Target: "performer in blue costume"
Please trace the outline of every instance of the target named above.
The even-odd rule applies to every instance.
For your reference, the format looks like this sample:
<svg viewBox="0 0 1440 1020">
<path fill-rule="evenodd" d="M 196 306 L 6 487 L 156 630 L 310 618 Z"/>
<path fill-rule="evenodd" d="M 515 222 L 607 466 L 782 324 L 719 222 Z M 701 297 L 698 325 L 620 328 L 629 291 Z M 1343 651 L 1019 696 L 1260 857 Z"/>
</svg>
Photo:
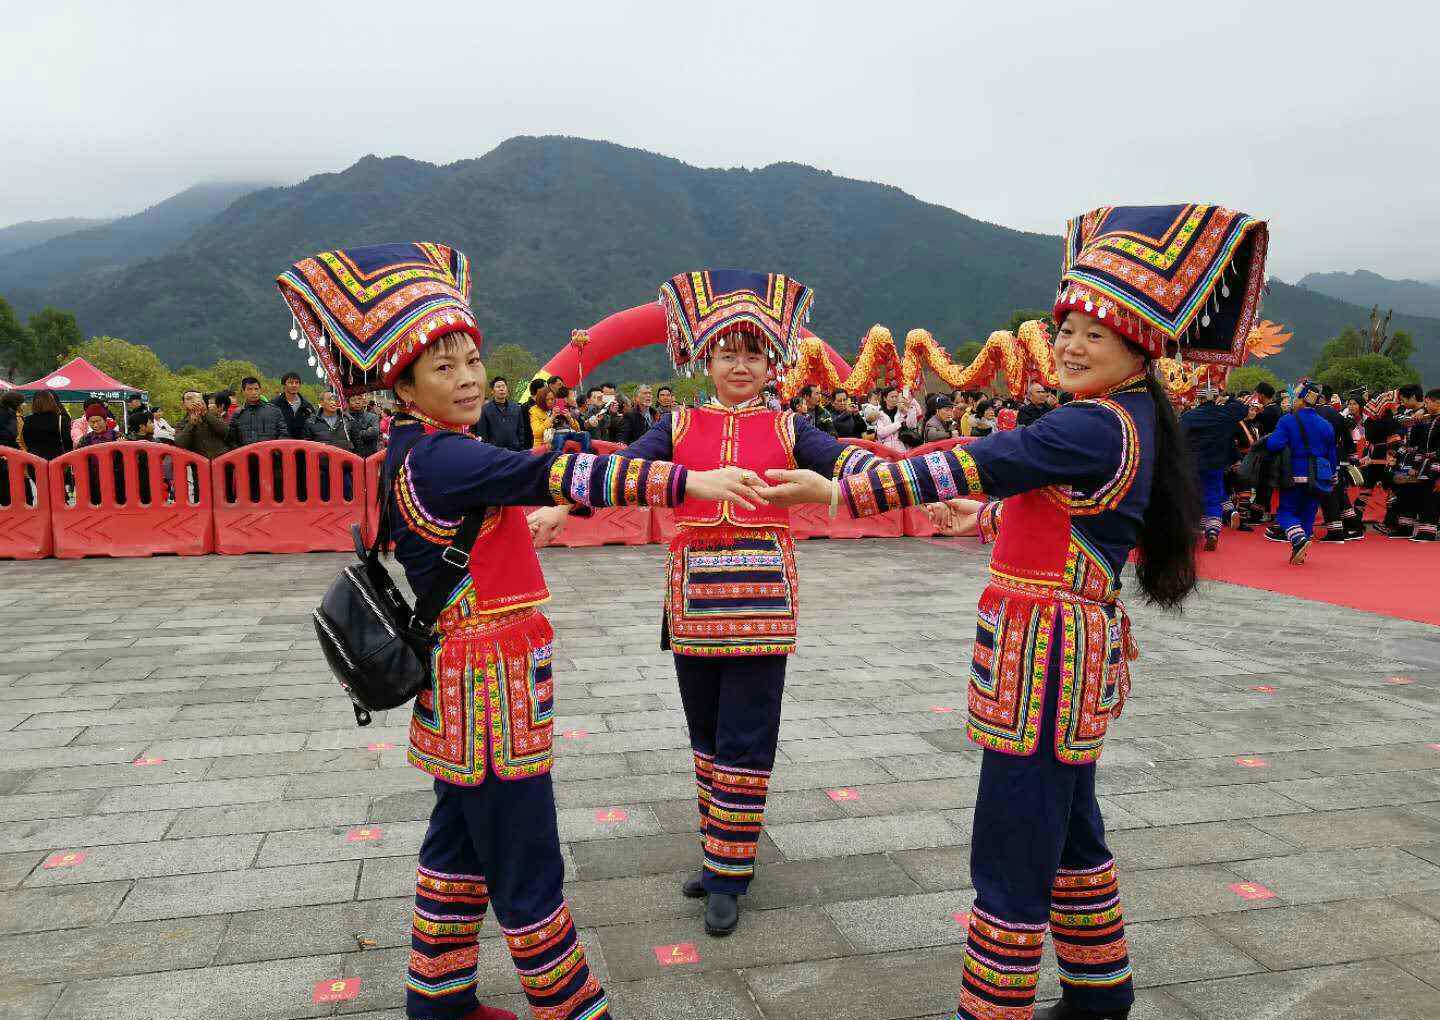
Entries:
<svg viewBox="0 0 1440 1020">
<path fill-rule="evenodd" d="M 1095 789 L 1095 769 L 1109 722 L 1123 709 L 1136 650 L 1120 594 L 1120 575 L 1132 551 L 1138 551 L 1137 580 L 1147 599 L 1166 608 L 1180 604 L 1195 586 L 1195 528 L 1198 506 L 1191 466 L 1172 407 L 1149 366 L 1177 344 L 1190 359 L 1238 364 L 1264 286 L 1265 223 L 1221 206 L 1101 207 L 1070 222 L 1060 291 L 1053 309 L 1058 331 L 1053 350 L 1061 388 L 1076 397 L 1024 429 L 993 434 L 958 449 L 874 467 L 836 482 L 802 470 L 772 472 L 771 505 L 843 500 L 856 515 L 940 502 L 948 531 L 994 541 L 990 583 L 981 597 L 969 688 L 969 735 L 984 748 L 970 866 L 976 897 L 968 933 L 957 1020 L 1031 1020 L 1046 931 L 1054 936 L 1063 998 L 1046 1011 L 1047 1020 L 1118 1020 L 1128 1015 L 1135 996 L 1114 859 L 1107 847 Z"/>
<path fill-rule="evenodd" d="M 405 407 L 393 423 L 382 476 L 387 526 L 408 580 L 417 594 L 428 591 L 431 578 L 468 515 L 483 513 L 478 535 L 468 551 L 465 575 L 438 618 L 431 687 L 418 695 L 411 720 L 409 761 L 434 778 L 435 803 L 420 852 L 407 984 L 406 1016 L 420 1020 L 516 1020 L 514 1014 L 477 1003 L 478 932 L 492 904 L 533 1016 L 545 1020 L 597 1020 L 610 1015 L 606 994 L 590 969 L 562 893 L 563 869 L 550 774 L 555 681 L 552 675 L 552 627 L 537 607 L 550 598 L 532 543 L 532 531 L 552 533 L 570 510 L 619 505 L 676 506 L 686 498 L 731 500 L 748 509 L 758 476 L 735 468 L 692 472 L 677 465 L 622 456 L 517 453 L 484 443 L 472 433 L 481 413 L 486 375 L 480 356 L 481 334 L 469 304 L 469 269 L 465 255 L 441 244 L 387 244 L 327 252 L 302 260 L 278 278 L 280 290 L 320 365 L 319 372 L 345 394 L 390 387 Z M 547 505 L 527 518 L 520 506 Z"/>
<path fill-rule="evenodd" d="M 1296 565 L 1304 564 L 1312 539 L 1321 498 L 1320 489 L 1327 491 L 1336 484 L 1336 441 L 1332 426 L 1313 409 L 1322 394 L 1319 385 L 1306 380 L 1296 392 L 1294 410 L 1280 417 L 1275 430 L 1265 440 L 1267 449 L 1274 453 L 1289 450 L 1292 476 L 1281 481 L 1276 527 L 1267 531 L 1267 538 L 1290 543 L 1289 563 Z"/>
<path fill-rule="evenodd" d="M 676 533 L 670 545 L 662 647 L 672 650 L 695 761 L 703 865 L 682 887 L 686 897 L 706 897 L 705 928 L 713 936 L 727 936 L 739 923 L 739 900 L 751 883 L 778 738 L 786 663 L 797 638 L 798 580 L 787 509 L 762 506 L 752 508 L 689 498 L 675 510 Z M 670 356 L 678 371 L 704 370 L 714 386 L 715 398 L 701 408 L 676 408 L 625 450 L 631 457 L 673 461 L 694 470 L 736 465 L 751 472 L 801 466 L 835 479 L 868 468 L 877 458 L 858 447 L 842 445 L 796 412 L 768 410 L 761 396 L 768 377 L 793 363 L 801 325 L 811 304 L 811 289 L 784 274 L 709 269 L 677 275 L 661 287 L 660 299 L 667 312 Z"/>
<path fill-rule="evenodd" d="M 1223 392 L 1210 389 L 1201 392 L 1202 401 L 1181 416 L 1180 423 L 1195 469 L 1202 502 L 1201 527 L 1205 550 L 1210 551 L 1217 549 L 1222 525 L 1234 515 L 1235 508 L 1226 491 L 1226 470 L 1238 459 L 1235 443 L 1236 430 L 1247 414 L 1248 408 L 1242 401 Z"/>
</svg>

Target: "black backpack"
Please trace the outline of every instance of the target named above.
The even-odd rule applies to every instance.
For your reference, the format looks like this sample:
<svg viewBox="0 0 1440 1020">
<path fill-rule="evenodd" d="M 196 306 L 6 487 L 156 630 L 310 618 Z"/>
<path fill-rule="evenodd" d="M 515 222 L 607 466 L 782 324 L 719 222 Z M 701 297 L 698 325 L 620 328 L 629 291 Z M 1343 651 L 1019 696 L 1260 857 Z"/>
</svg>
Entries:
<svg viewBox="0 0 1440 1020">
<path fill-rule="evenodd" d="M 359 562 L 346 568 L 333 582 L 312 615 L 320 646 L 334 674 L 352 701 L 357 725 L 368 726 L 373 713 L 404 705 L 431 683 L 431 655 L 435 643 L 434 624 L 452 591 L 468 570 L 470 551 L 484 521 L 485 509 L 473 510 L 464 517 L 451 544 L 444 549 L 427 591 L 418 601 L 413 611 L 378 556 L 388 532 L 389 486 L 382 484 L 380 498 L 384 508 L 373 546 L 366 548 L 359 525 L 351 526 Z"/>
</svg>

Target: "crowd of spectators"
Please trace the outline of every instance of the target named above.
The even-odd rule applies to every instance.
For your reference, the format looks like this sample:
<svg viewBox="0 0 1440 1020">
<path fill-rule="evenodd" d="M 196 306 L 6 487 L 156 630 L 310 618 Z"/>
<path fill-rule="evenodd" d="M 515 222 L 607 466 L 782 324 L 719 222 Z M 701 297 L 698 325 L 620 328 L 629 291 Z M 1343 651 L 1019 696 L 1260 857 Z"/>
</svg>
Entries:
<svg viewBox="0 0 1440 1020">
<path fill-rule="evenodd" d="M 491 393 L 483 408 L 479 431 L 482 439 L 508 449 L 543 451 L 574 443 L 587 451 L 595 440 L 625 445 L 634 442 L 677 404 L 673 387 L 642 384 L 629 397 L 610 381 L 575 393 L 559 377 L 531 380 L 525 398 L 517 403 L 508 379 L 499 376 L 491 381 Z M 1057 396 L 1038 383 L 1031 387 L 1024 402 L 963 390 L 927 395 L 923 401 L 894 387 L 881 387 L 860 396 L 810 385 L 789 401 L 790 409 L 836 437 L 871 440 L 899 453 L 926 443 L 951 438 L 987 435 L 997 427 L 997 417 L 1007 411 L 1025 425 L 1056 405 Z M 783 405 L 772 387 L 763 397 L 772 410 Z"/>
</svg>

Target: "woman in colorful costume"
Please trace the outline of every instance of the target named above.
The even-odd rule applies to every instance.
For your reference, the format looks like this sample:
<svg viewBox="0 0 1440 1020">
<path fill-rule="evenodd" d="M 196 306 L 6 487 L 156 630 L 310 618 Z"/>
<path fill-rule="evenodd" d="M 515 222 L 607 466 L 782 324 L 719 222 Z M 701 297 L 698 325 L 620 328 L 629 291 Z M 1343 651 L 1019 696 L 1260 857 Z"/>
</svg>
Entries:
<svg viewBox="0 0 1440 1020">
<path fill-rule="evenodd" d="M 1173 608 L 1194 589 L 1197 500 L 1188 456 L 1170 403 L 1149 365 L 1178 342 L 1192 359 L 1233 364 L 1241 355 L 1263 284 L 1267 226 L 1243 213 L 1206 205 L 1102 208 L 1070 222 L 1061 286 L 1053 311 L 1059 327 L 1053 350 L 1061 388 L 1075 397 L 1024 429 L 994 434 L 959 449 L 874 467 L 836 482 L 799 472 L 779 472 L 765 494 L 772 505 L 842 499 L 856 516 L 943 501 L 953 533 L 973 533 L 994 544 L 989 585 L 981 598 L 969 687 L 969 736 L 984 747 L 970 864 L 977 899 L 971 914 L 957 1019 L 1030 1020 L 1047 926 L 1054 937 L 1064 998 L 1045 1014 L 1052 1020 L 1113 1020 L 1127 1016 L 1134 997 L 1116 872 L 1095 794 L 1095 767 L 1110 718 L 1119 716 L 1130 684 L 1128 660 L 1136 654 L 1120 595 L 1120 572 L 1135 549 L 1140 590 L 1154 603 Z"/>
<path fill-rule="evenodd" d="M 303 260 L 277 279 L 283 295 L 318 363 L 317 373 L 347 394 L 388 386 L 406 406 L 393 423 L 384 469 L 385 511 L 398 558 L 415 593 L 423 593 L 467 515 L 483 512 L 483 522 L 467 557 L 467 572 L 438 618 L 432 685 L 416 698 L 410 729 L 409 761 L 435 778 L 436 801 L 420 853 L 407 990 L 407 1015 L 426 1020 L 514 1020 L 513 1014 L 477 1004 L 478 931 L 492 902 L 534 1017 L 546 1020 L 589 1020 L 610 1015 L 605 992 L 590 971 L 562 893 L 563 871 L 550 772 L 554 688 L 551 627 L 537 607 L 550 597 L 532 543 L 532 530 L 552 532 L 569 508 L 620 505 L 674 506 L 690 496 L 746 500 L 741 471 L 691 472 L 675 465 L 619 456 L 516 453 L 483 443 L 471 433 L 483 403 L 485 372 L 478 354 L 482 338 L 469 304 L 469 266 L 463 254 L 440 244 L 390 244 L 328 252 Z M 551 504 L 527 518 L 520 505 Z"/>
<path fill-rule="evenodd" d="M 728 935 L 738 924 L 738 900 L 753 879 L 757 846 L 778 738 L 787 656 L 794 651 L 797 633 L 798 582 L 787 510 L 692 498 L 676 509 L 677 532 L 670 545 L 661 648 L 672 650 L 694 755 L 703 857 L 702 869 L 682 887 L 686 896 L 707 899 L 705 926 L 712 936 Z M 768 376 L 793 363 L 801 326 L 812 300 L 811 289 L 783 274 L 711 269 L 677 275 L 662 286 L 659 297 L 667 315 L 668 351 L 678 371 L 706 371 L 714 385 L 715 399 L 700 408 L 675 408 L 625 451 L 639 458 L 671 460 L 697 471 L 735 464 L 752 472 L 802 466 L 835 478 L 868 467 L 876 458 L 817 429 L 806 415 L 768 409 L 762 394 Z"/>
</svg>

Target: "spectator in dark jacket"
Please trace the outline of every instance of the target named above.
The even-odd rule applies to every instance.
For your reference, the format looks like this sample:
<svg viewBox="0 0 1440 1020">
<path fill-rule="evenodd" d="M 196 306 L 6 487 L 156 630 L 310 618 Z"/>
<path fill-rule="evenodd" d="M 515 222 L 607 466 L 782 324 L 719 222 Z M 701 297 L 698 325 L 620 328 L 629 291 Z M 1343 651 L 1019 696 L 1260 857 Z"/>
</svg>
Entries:
<svg viewBox="0 0 1440 1020">
<path fill-rule="evenodd" d="M 25 401 L 23 395 L 14 391 L 4 393 L 0 398 L 0 446 L 19 448 L 21 425 L 18 411 Z"/>
<path fill-rule="evenodd" d="M 353 452 L 353 442 L 351 436 L 351 422 L 349 416 L 340 410 L 338 396 L 328 391 L 322 395 L 319 412 L 307 419 L 305 439 Z"/>
<path fill-rule="evenodd" d="M 247 445 L 290 437 L 284 413 L 273 403 L 263 401 L 259 380 L 253 377 L 247 377 L 242 381 L 241 388 L 244 404 L 234 415 L 230 423 L 231 434 L 237 445 Z"/>
<path fill-rule="evenodd" d="M 861 438 L 866 430 L 866 424 L 861 416 L 856 412 L 848 392 L 843 389 L 837 389 L 832 400 L 832 421 L 836 437 L 841 439 L 848 438 Z"/>
<path fill-rule="evenodd" d="M 59 403 L 53 393 L 41 392 L 35 395 L 32 405 L 32 413 L 24 419 L 23 438 L 26 451 L 50 461 L 75 447 L 71 434 L 72 420 Z"/>
<path fill-rule="evenodd" d="M 379 451 L 380 444 L 380 423 L 378 415 L 369 409 L 369 399 L 364 393 L 355 393 L 348 400 L 350 438 L 353 450 L 358 455 L 365 459 Z"/>
<path fill-rule="evenodd" d="M 510 399 L 508 379 L 498 375 L 491 383 L 491 400 L 487 401 L 482 409 L 479 434 L 483 440 L 503 449 L 521 451 L 529 449 L 529 445 L 522 445 L 521 419 L 528 418 L 528 406 L 523 410 Z"/>
<path fill-rule="evenodd" d="M 1017 427 L 1023 427 L 1035 422 L 1052 408 L 1051 395 L 1048 389 L 1041 383 L 1035 382 L 1028 387 L 1026 404 L 1017 412 Z"/>
<path fill-rule="evenodd" d="M 653 393 L 650 387 L 642 384 L 636 391 L 632 409 L 625 416 L 623 426 L 623 439 L 614 440 L 627 445 L 636 441 L 647 432 L 656 422 L 658 418 L 652 405 Z"/>
<path fill-rule="evenodd" d="M 1363 520 L 1352 504 L 1346 483 L 1348 476 L 1342 476 L 1341 481 L 1321 498 L 1321 509 L 1326 526 L 1326 533 L 1319 541 L 1331 544 L 1364 539 Z M 1334 462 L 1338 471 L 1345 471 L 1345 465 L 1356 457 L 1357 449 L 1353 433 L 1354 423 L 1325 399 L 1315 405 L 1316 413 L 1331 425 L 1335 438 Z"/>
<path fill-rule="evenodd" d="M 299 375 L 294 372 L 287 372 L 282 379 L 283 391 L 272 400 L 273 405 L 279 409 L 284 417 L 287 437 L 298 440 L 308 438 L 307 422 L 316 415 L 316 408 L 300 393 L 301 381 Z"/>
<path fill-rule="evenodd" d="M 182 408 L 184 415 L 176 432 L 176 445 L 210 459 L 220 456 L 230 449 L 230 428 L 221 413 L 207 407 L 200 391 L 190 390 L 182 395 Z"/>
</svg>

